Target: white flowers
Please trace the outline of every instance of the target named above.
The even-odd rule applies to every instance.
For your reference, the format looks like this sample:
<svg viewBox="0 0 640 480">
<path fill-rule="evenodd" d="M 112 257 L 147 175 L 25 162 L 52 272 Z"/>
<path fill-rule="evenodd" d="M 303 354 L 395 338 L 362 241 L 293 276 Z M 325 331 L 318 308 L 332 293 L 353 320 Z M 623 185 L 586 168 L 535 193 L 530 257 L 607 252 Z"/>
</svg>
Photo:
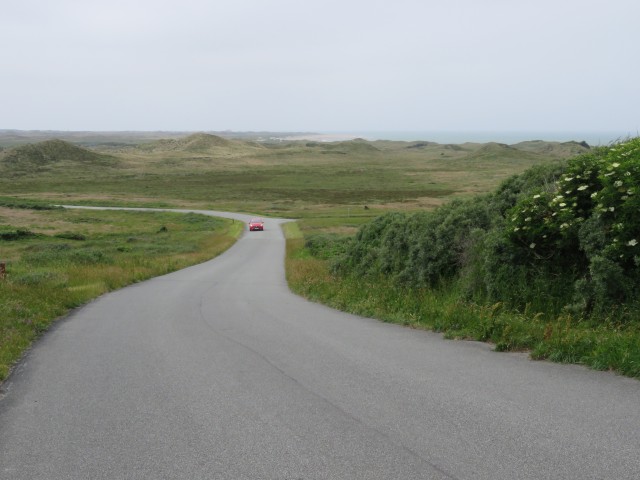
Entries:
<svg viewBox="0 0 640 480">
<path fill-rule="evenodd" d="M 577 189 L 578 191 L 582 191 L 587 189 L 589 187 L 586 185 L 580 185 Z"/>
<path fill-rule="evenodd" d="M 532 197 L 535 199 L 537 199 L 541 197 L 541 195 L 539 194 L 537 194 Z"/>
<path fill-rule="evenodd" d="M 531 243 L 529 246 L 530 249 L 534 249 L 536 245 L 535 243 Z"/>
<path fill-rule="evenodd" d="M 638 241 L 635 239 L 630 240 L 627 244 L 629 246 L 635 247 L 634 246 L 638 245 Z"/>
<path fill-rule="evenodd" d="M 614 181 L 614 186 L 617 187 L 621 187 L 623 184 L 623 182 L 619 180 L 615 182 Z"/>
</svg>

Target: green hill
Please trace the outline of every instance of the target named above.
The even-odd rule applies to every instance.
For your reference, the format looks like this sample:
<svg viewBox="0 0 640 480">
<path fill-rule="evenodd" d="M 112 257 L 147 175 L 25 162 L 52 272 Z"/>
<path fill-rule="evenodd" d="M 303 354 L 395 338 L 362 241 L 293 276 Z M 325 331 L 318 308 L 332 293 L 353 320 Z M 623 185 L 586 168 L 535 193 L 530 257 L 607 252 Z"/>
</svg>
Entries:
<svg viewBox="0 0 640 480">
<path fill-rule="evenodd" d="M 189 153 L 214 154 L 235 153 L 264 148 L 255 144 L 242 141 L 227 139 L 216 135 L 201 133 L 196 133 L 183 138 L 173 139 L 164 139 L 137 146 L 136 149 L 146 152 L 160 153 L 164 152 L 171 153 L 178 153 L 182 152 Z"/>
<path fill-rule="evenodd" d="M 362 139 L 353 139 L 355 140 L 332 142 L 308 142 L 305 146 L 312 148 L 318 148 L 322 153 L 345 154 L 343 155 L 354 154 L 373 154 L 381 152 L 372 143 Z"/>
<path fill-rule="evenodd" d="M 585 142 L 578 142 L 574 141 L 564 142 L 553 142 L 538 140 L 521 142 L 511 146 L 514 148 L 523 151 L 557 157 L 568 158 L 588 152 L 590 150 L 590 146 Z"/>
<path fill-rule="evenodd" d="M 80 168 L 104 168 L 113 167 L 119 165 L 119 160 L 112 156 L 98 153 L 79 147 L 68 142 L 55 139 L 22 146 L 0 152 L 0 168 L 8 174 L 23 174 L 39 172 L 57 169 Z"/>
</svg>

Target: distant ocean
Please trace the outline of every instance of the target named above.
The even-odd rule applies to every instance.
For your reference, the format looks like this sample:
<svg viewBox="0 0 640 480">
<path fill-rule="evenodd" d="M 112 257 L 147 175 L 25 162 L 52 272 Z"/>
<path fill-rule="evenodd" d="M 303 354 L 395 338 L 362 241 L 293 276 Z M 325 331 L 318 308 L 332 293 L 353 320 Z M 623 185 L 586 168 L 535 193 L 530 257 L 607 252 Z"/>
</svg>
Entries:
<svg viewBox="0 0 640 480">
<path fill-rule="evenodd" d="M 599 146 L 608 145 L 613 142 L 640 135 L 637 131 L 633 132 L 616 131 L 604 132 L 553 132 L 531 131 L 513 132 L 485 131 L 481 132 L 431 131 L 357 131 L 351 132 L 345 131 L 323 132 L 326 137 L 335 136 L 336 139 L 355 138 L 362 138 L 366 140 L 426 141 L 441 143 L 459 144 L 467 142 L 483 143 L 490 142 L 509 144 L 515 144 L 523 141 L 538 140 L 563 142 L 572 141 L 580 142 L 585 141 L 592 146 Z"/>
</svg>

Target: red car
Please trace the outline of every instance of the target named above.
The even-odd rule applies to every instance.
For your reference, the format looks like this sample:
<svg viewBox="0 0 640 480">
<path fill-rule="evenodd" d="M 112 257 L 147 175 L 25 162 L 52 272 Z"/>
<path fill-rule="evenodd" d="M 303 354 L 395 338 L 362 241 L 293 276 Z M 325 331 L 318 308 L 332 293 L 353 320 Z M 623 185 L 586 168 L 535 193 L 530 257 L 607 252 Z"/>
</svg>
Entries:
<svg viewBox="0 0 640 480">
<path fill-rule="evenodd" d="M 263 231 L 264 229 L 264 224 L 263 220 L 258 218 L 253 218 L 249 223 L 249 230 L 252 231 Z"/>
</svg>

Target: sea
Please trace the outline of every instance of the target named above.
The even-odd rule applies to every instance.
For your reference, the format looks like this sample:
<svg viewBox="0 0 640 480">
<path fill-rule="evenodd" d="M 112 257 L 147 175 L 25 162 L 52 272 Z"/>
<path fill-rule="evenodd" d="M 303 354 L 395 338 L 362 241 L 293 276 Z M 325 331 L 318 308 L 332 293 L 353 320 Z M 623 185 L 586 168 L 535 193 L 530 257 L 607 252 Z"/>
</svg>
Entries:
<svg viewBox="0 0 640 480">
<path fill-rule="evenodd" d="M 477 143 L 497 142 L 511 145 L 520 142 L 537 140 L 563 142 L 574 141 L 587 143 L 591 146 L 604 146 L 634 137 L 640 136 L 639 131 L 491 131 L 335 131 L 331 132 L 322 132 L 320 140 L 331 141 L 361 138 L 366 140 L 427 141 L 445 144 L 460 144 L 468 142 Z"/>
</svg>

